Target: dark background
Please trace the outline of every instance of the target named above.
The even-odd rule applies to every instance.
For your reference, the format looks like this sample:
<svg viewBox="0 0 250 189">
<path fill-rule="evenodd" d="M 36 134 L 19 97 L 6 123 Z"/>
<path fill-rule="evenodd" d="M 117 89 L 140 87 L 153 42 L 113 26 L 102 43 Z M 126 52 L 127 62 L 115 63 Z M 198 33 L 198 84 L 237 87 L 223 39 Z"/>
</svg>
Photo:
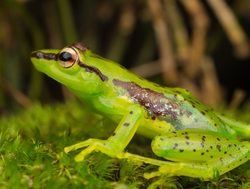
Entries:
<svg viewBox="0 0 250 189">
<path fill-rule="evenodd" d="M 130 0 L 101 0 L 46 0 L 42 1 L 30 0 L 1 0 L 0 5 L 0 115 L 22 107 L 27 108 L 37 101 L 45 103 L 52 103 L 60 101 L 66 101 L 72 98 L 71 94 L 59 84 L 46 76 L 37 72 L 29 60 L 31 51 L 46 48 L 61 48 L 77 41 L 83 41 L 91 50 L 100 55 L 118 62 L 142 76 L 167 86 L 177 86 L 187 88 L 204 102 L 216 108 L 222 104 L 236 108 L 242 106 L 250 97 L 250 52 L 249 48 L 250 22 L 250 1 L 240 0 L 225 1 L 228 9 L 234 17 L 245 37 L 244 41 L 236 45 L 232 41 L 228 34 L 229 30 L 233 32 L 235 28 L 229 29 L 224 29 L 216 12 L 207 1 L 197 1 L 202 8 L 200 12 L 194 7 L 193 16 L 182 1 L 155 1 L 161 5 L 156 13 L 152 11 L 150 1 L 138 0 L 134 1 Z M 201 56 L 196 67 L 198 71 L 190 74 L 189 60 L 192 59 L 191 53 L 187 53 L 183 59 L 178 52 L 178 46 L 174 37 L 176 30 L 172 26 L 180 21 L 186 33 L 187 43 L 186 48 L 193 50 L 192 42 L 200 33 L 195 33 L 196 19 L 205 15 L 208 22 L 205 29 L 199 29 L 204 33 Z M 165 56 L 170 57 L 161 46 L 162 33 L 157 33 L 158 20 L 163 21 L 163 25 L 168 32 L 166 33 L 167 39 L 162 43 L 168 45 L 171 49 L 174 62 L 174 70 L 177 74 L 178 79 L 173 79 L 171 70 L 164 70 L 163 63 L 159 63 Z M 208 76 L 205 69 L 201 70 L 203 57 L 208 57 L 216 71 Z M 171 12 L 172 8 L 169 6 L 174 6 L 180 17 L 176 19 Z M 149 70 L 144 71 L 140 66 L 153 64 Z M 203 83 L 211 83 L 208 87 Z"/>
</svg>

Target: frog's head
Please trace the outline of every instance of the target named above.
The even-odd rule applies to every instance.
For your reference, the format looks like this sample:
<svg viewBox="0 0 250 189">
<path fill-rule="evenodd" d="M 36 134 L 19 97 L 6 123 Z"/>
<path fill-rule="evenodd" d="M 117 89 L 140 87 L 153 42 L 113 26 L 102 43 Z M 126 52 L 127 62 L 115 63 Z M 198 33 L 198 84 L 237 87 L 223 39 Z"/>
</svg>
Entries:
<svg viewBox="0 0 250 189">
<path fill-rule="evenodd" d="M 97 86 L 107 79 L 101 73 L 98 69 L 88 64 L 87 58 L 90 54 L 90 50 L 86 46 L 81 43 L 76 43 L 66 47 L 61 50 L 57 49 L 48 49 L 36 51 L 32 52 L 31 56 L 31 60 L 34 65 L 36 69 L 44 73 L 50 77 L 65 85 L 76 92 L 82 93 L 86 92 L 91 93 L 98 93 L 99 88 L 101 88 Z"/>
</svg>

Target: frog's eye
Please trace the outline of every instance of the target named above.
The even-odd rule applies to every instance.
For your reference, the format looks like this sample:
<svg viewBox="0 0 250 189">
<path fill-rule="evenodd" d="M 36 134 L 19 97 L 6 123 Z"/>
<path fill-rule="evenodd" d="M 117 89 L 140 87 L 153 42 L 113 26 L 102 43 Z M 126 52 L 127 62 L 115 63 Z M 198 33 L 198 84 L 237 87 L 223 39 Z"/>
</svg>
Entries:
<svg viewBox="0 0 250 189">
<path fill-rule="evenodd" d="M 60 65 L 65 68 L 68 68 L 74 65 L 75 61 L 76 63 L 78 59 L 78 56 L 75 50 L 71 48 L 66 48 L 62 50 L 58 56 L 59 62 L 60 60 Z"/>
</svg>

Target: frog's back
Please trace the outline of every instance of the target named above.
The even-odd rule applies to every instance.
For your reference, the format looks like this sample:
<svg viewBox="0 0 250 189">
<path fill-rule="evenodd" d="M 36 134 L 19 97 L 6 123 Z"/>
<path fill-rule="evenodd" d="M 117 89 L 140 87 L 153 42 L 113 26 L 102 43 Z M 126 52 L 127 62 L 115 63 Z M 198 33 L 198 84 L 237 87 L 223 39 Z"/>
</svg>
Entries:
<svg viewBox="0 0 250 189">
<path fill-rule="evenodd" d="M 172 124 L 176 130 L 179 130 L 191 128 L 208 130 L 215 131 L 224 127 L 223 123 L 214 113 L 214 112 L 202 104 L 189 94 L 190 93 L 183 89 L 172 88 L 174 89 L 157 86 L 152 87 L 148 88 L 142 84 L 140 84 L 130 81 L 124 81 L 116 79 L 113 81 L 114 85 L 118 86 L 126 90 L 129 98 L 136 103 L 138 103 L 145 108 L 152 119 L 158 118 Z M 149 85 L 149 83 L 146 84 Z"/>
<path fill-rule="evenodd" d="M 147 111 L 149 116 L 152 120 L 157 119 L 165 121 L 172 124 L 176 130 L 191 129 L 196 129 L 207 130 L 217 132 L 222 132 L 226 133 L 230 130 L 216 115 L 213 111 L 202 104 L 191 95 L 187 90 L 178 88 L 171 88 L 163 87 L 157 84 L 153 83 L 138 76 L 127 70 L 114 62 L 103 59 L 104 61 L 99 60 L 97 64 L 106 64 L 102 66 L 102 74 L 109 76 L 107 84 L 116 94 L 118 98 L 124 99 L 124 96 L 126 96 L 128 101 L 139 104 Z M 95 59 L 97 57 L 94 55 Z"/>
</svg>

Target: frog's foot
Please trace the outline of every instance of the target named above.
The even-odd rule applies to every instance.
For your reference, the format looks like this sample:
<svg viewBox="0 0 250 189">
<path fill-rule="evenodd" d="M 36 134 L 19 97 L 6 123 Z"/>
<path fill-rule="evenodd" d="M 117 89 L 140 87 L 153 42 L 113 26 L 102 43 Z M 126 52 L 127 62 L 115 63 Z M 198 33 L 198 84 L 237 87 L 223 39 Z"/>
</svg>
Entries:
<svg viewBox="0 0 250 189">
<path fill-rule="evenodd" d="M 188 164 L 176 162 L 173 162 L 162 160 L 155 159 L 134 154 L 129 153 L 127 152 L 123 152 L 125 153 L 120 153 L 118 156 L 118 158 L 125 158 L 131 161 L 134 161 L 141 162 L 157 166 L 159 166 L 158 171 L 153 172 L 149 173 L 144 173 L 144 177 L 147 179 L 154 178 L 152 177 L 157 177 L 162 175 L 173 176 L 181 175 L 181 169 L 182 171 L 184 167 L 186 168 L 190 165 Z M 194 167 L 190 168 L 193 169 L 193 168 Z"/>
<path fill-rule="evenodd" d="M 200 178 L 204 180 L 208 180 L 215 177 L 217 174 L 218 176 L 218 171 L 215 169 L 207 167 L 206 168 L 201 165 L 203 164 L 189 163 L 169 162 L 168 161 L 168 165 L 164 165 L 159 167 L 158 171 L 148 173 L 144 173 L 144 176 L 146 179 L 150 179 L 155 177 L 162 176 L 162 175 L 171 177 L 172 176 L 186 176 Z"/>
<path fill-rule="evenodd" d="M 132 161 L 137 161 L 157 166 L 159 166 L 158 170 L 154 172 L 146 173 L 143 174 L 146 179 L 150 179 L 154 177 L 163 176 L 161 175 L 168 176 L 185 176 L 202 178 L 206 180 L 214 176 L 214 172 L 213 168 L 210 168 L 206 163 L 202 163 L 182 162 L 175 162 L 163 160 L 155 159 L 134 154 L 129 153 L 127 152 L 123 152 L 125 153 L 121 153 L 116 157 L 121 158 L 125 158 Z M 205 172 L 207 173 L 205 174 L 201 174 Z"/>
<path fill-rule="evenodd" d="M 75 160 L 79 162 L 79 161 L 83 161 L 87 155 L 94 151 L 101 151 L 101 152 L 106 154 L 111 157 L 115 157 L 120 151 L 118 147 L 116 146 L 111 142 L 106 140 L 92 139 L 88 139 L 88 140 L 72 145 L 64 148 L 65 153 L 67 153 L 71 151 L 74 151 L 78 149 L 86 147 L 85 149 L 81 151 L 78 155 L 75 156 Z"/>
<path fill-rule="evenodd" d="M 137 161 L 154 165 L 159 166 L 158 171 L 153 172 L 149 173 L 145 173 L 144 176 L 147 179 L 164 175 L 165 176 L 185 176 L 199 178 L 204 180 L 208 180 L 213 178 L 217 178 L 219 176 L 245 162 L 250 159 L 250 152 L 249 150 L 242 153 L 242 152 L 236 156 L 230 154 L 222 159 L 219 157 L 213 160 L 202 162 L 177 162 L 161 160 L 149 158 L 125 152 L 119 154 L 118 158 L 125 158 L 132 161 Z M 246 141 L 245 146 L 250 145 Z"/>
<path fill-rule="evenodd" d="M 144 173 L 144 178 L 149 179 L 156 177 L 162 176 L 163 175 L 171 177 L 172 176 L 177 176 L 177 174 L 176 174 L 181 168 L 180 166 L 176 165 L 175 166 L 171 165 L 169 167 L 169 165 L 167 166 L 162 166 L 158 168 L 158 171 L 148 173 Z"/>
<path fill-rule="evenodd" d="M 192 163 L 171 162 L 169 161 L 155 159 L 134 154 L 129 153 L 127 152 L 123 152 L 125 153 L 121 153 L 116 157 L 121 158 L 125 158 L 131 161 L 134 161 L 141 162 L 157 166 L 159 166 L 158 171 L 148 173 L 144 173 L 144 177 L 147 179 L 150 179 L 154 177 L 163 176 L 161 175 L 168 176 L 178 176 L 183 175 L 190 176 L 199 177 L 202 175 L 193 175 L 194 169 L 196 170 L 202 168 L 199 166 L 197 167 L 198 164 Z"/>
</svg>

